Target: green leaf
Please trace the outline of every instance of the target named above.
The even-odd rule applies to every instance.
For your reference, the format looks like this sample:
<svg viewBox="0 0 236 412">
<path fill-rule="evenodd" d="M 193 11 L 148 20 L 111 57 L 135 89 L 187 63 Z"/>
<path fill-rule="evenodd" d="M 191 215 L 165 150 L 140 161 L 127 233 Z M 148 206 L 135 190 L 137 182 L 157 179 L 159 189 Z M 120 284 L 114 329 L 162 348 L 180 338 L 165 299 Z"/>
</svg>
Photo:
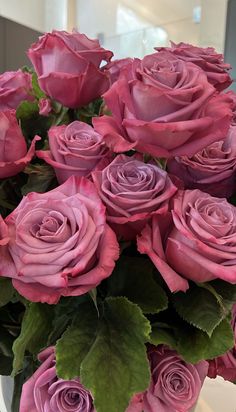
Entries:
<svg viewBox="0 0 236 412">
<path fill-rule="evenodd" d="M 224 306 L 231 310 L 232 306 L 236 301 L 236 285 L 230 284 L 227 282 L 218 279 L 213 281 L 209 282 L 209 284 L 216 292 L 221 298 L 223 301 Z"/>
<path fill-rule="evenodd" d="M 27 350 L 33 354 L 37 354 L 46 344 L 49 332 L 50 332 L 52 324 L 52 314 L 49 306 L 45 304 L 32 303 L 27 307 L 22 323 L 21 332 L 19 336 L 15 341 L 13 345 L 14 360 L 13 363 L 13 375 L 16 375 L 18 371 L 22 368 L 25 352 Z"/>
<path fill-rule="evenodd" d="M 72 326 L 68 328 L 56 345 L 56 355 L 57 375 L 65 380 L 69 380 L 74 378 L 80 376 L 80 369 L 81 363 L 89 351 L 96 337 L 96 330 L 98 322 L 98 317 L 96 309 L 92 303 L 90 304 L 85 303 L 79 307 L 76 319 Z"/>
<path fill-rule="evenodd" d="M 108 280 L 108 294 L 112 296 L 126 296 L 131 301 L 139 305 L 143 312 L 146 313 L 155 314 L 168 308 L 168 299 L 164 291 L 153 278 L 153 266 L 149 259 L 124 256 L 120 258 L 112 274 Z"/>
<path fill-rule="evenodd" d="M 34 94 L 34 95 L 37 99 L 46 98 L 46 95 L 41 89 L 38 82 L 37 74 L 34 72 L 32 75 L 32 86 Z"/>
<path fill-rule="evenodd" d="M 212 359 L 221 355 L 233 347 L 234 343 L 234 338 L 232 329 L 229 322 L 225 318 L 215 329 L 210 337 L 204 332 L 190 326 L 178 332 L 179 333 L 178 350 L 179 354 L 188 362 L 192 363 L 196 363 L 204 359 Z"/>
<path fill-rule="evenodd" d="M 211 336 L 214 330 L 226 316 L 227 313 L 214 295 L 208 290 L 202 287 L 198 287 L 194 285 L 185 293 L 181 292 L 174 295 L 172 299 L 175 308 L 180 317 L 181 317 L 187 322 Z"/>
<path fill-rule="evenodd" d="M 36 192 L 43 193 L 48 190 L 55 176 L 54 170 L 48 165 L 46 164 L 33 164 L 35 165 L 29 164 L 24 171 L 28 176 L 28 180 L 26 184 L 21 188 L 22 195 L 25 195 L 31 192 Z"/>
<path fill-rule="evenodd" d="M 36 113 L 38 113 L 38 103 L 36 102 L 26 101 L 22 101 L 18 107 L 16 112 L 17 116 L 17 118 L 21 120 L 24 119 L 28 119 L 32 117 Z"/>
<path fill-rule="evenodd" d="M 139 307 L 123 297 L 109 298 L 105 301 L 104 308 L 104 317 L 99 322 L 96 338 L 90 350 L 81 365 L 81 381 L 93 394 L 95 406 L 97 412 L 124 412 L 132 395 L 135 393 L 143 391 L 148 387 L 150 379 L 149 363 L 147 359 L 145 343 L 149 338 L 150 329 L 150 325 L 148 321 L 143 315 Z"/>
<path fill-rule="evenodd" d="M 163 344 L 167 345 L 173 349 L 177 349 L 177 342 L 175 336 L 175 335 L 172 329 L 168 324 L 160 323 L 161 324 L 156 324 L 152 326 L 152 330 L 149 341 L 152 344 L 156 346 L 162 344 Z"/>
<path fill-rule="evenodd" d="M 11 280 L 6 278 L 0 278 L 0 307 L 4 306 L 5 305 L 9 302 L 10 302 L 14 295 L 14 288 L 13 288 Z"/>
</svg>

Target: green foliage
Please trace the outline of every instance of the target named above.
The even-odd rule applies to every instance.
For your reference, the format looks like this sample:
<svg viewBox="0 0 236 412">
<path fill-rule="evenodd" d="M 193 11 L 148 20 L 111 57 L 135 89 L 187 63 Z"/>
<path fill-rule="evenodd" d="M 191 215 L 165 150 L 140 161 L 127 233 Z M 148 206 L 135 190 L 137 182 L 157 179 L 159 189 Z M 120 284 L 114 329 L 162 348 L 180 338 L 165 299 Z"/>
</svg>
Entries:
<svg viewBox="0 0 236 412">
<path fill-rule="evenodd" d="M 51 330 L 52 324 L 52 313 L 49 306 L 45 304 L 35 303 L 30 303 L 27 308 L 22 322 L 20 335 L 18 337 L 15 341 L 13 345 L 14 360 L 13 363 L 13 377 L 22 369 L 23 365 L 25 352 L 28 351 L 32 354 L 37 355 L 40 350 L 46 346 L 48 335 Z"/>
<path fill-rule="evenodd" d="M 32 87 L 34 96 L 38 99 L 45 98 L 46 98 L 46 94 L 42 91 L 39 85 L 37 75 L 34 71 L 32 74 Z"/>
<path fill-rule="evenodd" d="M 56 351 L 57 361 L 57 373 L 64 379 L 80 376 L 82 382 L 91 392 L 95 399 L 95 407 L 98 412 L 123 412 L 127 406 L 132 395 L 137 392 L 143 391 L 148 386 L 150 377 L 149 365 L 147 360 L 145 342 L 149 340 L 150 325 L 138 306 L 130 302 L 125 297 L 107 298 L 104 303 L 102 314 L 99 318 L 95 307 L 90 305 L 90 310 L 87 305 L 81 306 L 74 324 L 67 330 L 57 345 Z"/>
<path fill-rule="evenodd" d="M 54 170 L 49 165 L 45 164 L 30 164 L 25 168 L 24 173 L 28 175 L 28 179 L 26 183 L 21 187 L 21 191 L 22 195 L 25 195 L 31 192 L 36 192 L 43 193 L 49 190 L 52 183 L 55 178 L 55 186 L 57 185 Z"/>
<path fill-rule="evenodd" d="M 206 332 L 210 337 L 214 330 L 220 323 L 224 319 L 227 314 L 227 310 L 224 309 L 223 303 L 221 304 L 220 298 L 218 299 L 216 295 L 215 295 L 205 288 L 193 285 L 186 293 L 178 293 L 173 296 L 172 300 L 175 308 L 179 315 L 186 321 L 197 328 Z"/>
<path fill-rule="evenodd" d="M 153 266 L 150 260 L 140 257 L 132 257 L 124 256 L 119 259 L 113 272 L 108 281 L 108 294 L 111 296 L 126 296 L 131 301 L 139 305 L 144 313 L 155 314 L 168 308 L 168 298 L 164 291 L 153 278 Z"/>
<path fill-rule="evenodd" d="M 5 305 L 12 300 L 12 299 L 14 295 L 14 290 L 13 288 L 11 279 L 5 278 L 0 278 L 0 307 L 1 307 Z"/>
</svg>

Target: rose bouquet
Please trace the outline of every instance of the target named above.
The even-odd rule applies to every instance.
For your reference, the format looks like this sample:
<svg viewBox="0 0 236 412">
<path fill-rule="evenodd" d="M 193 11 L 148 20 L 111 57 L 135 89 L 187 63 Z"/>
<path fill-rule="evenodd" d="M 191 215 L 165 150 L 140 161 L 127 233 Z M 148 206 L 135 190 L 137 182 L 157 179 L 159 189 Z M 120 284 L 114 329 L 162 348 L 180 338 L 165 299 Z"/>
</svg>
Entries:
<svg viewBox="0 0 236 412">
<path fill-rule="evenodd" d="M 0 375 L 13 375 L 15 383 L 12 406 L 14 412 L 190 412 L 196 403 L 205 378 L 219 375 L 231 381 L 236 381 L 236 135 L 236 94 L 224 91 L 232 82 L 229 73 L 230 67 L 213 48 L 199 48 L 183 43 L 160 49 L 142 59 L 112 60 L 113 54 L 82 34 L 55 31 L 42 36 L 27 52 L 33 67 L 5 73 L 0 78 Z"/>
</svg>

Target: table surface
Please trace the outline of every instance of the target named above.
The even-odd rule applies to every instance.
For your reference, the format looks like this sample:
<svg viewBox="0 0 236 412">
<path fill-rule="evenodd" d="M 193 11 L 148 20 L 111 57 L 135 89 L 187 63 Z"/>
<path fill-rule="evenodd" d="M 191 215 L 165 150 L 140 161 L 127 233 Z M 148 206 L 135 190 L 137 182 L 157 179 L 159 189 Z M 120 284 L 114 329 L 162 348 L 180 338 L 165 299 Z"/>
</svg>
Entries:
<svg viewBox="0 0 236 412">
<path fill-rule="evenodd" d="M 207 378 L 204 384 L 197 407 L 195 412 L 236 412 L 236 386 L 230 383 L 225 381 L 221 377 L 214 380 Z M 6 410 L 4 404 L 1 390 L 2 386 L 1 379 L 0 381 L 0 412 L 11 412 Z M 11 393 L 11 381 L 9 377 L 9 380 L 4 383 Z"/>
</svg>

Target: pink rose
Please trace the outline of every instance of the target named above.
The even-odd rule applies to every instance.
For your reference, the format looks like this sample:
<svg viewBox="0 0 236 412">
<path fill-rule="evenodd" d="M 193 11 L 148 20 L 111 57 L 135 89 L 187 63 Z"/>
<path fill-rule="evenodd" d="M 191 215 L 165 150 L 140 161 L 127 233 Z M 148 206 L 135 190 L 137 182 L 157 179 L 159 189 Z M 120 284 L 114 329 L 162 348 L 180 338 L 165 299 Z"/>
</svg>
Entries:
<svg viewBox="0 0 236 412">
<path fill-rule="evenodd" d="M 132 400 L 126 412 L 189 412 L 196 403 L 200 393 L 202 385 L 206 377 L 208 369 L 208 364 L 205 360 L 194 365 L 186 362 L 173 350 L 163 345 L 149 348 L 149 357 L 152 376 L 150 385 L 147 391 L 142 394 L 136 395 Z"/>
<path fill-rule="evenodd" d="M 232 115 L 231 107 L 233 101 L 226 95 L 216 95 L 214 87 L 210 85 L 204 72 L 194 64 L 179 60 L 169 53 L 161 52 L 147 56 L 142 60 L 137 59 L 131 64 L 124 67 L 119 78 L 104 96 L 105 101 L 113 116 L 105 116 L 94 119 L 94 125 L 97 131 L 103 135 L 109 147 L 116 152 L 123 152 L 133 149 L 159 157 L 192 156 L 213 142 L 226 138 Z"/>
<path fill-rule="evenodd" d="M 171 48 L 157 47 L 156 50 L 162 51 L 166 51 L 170 52 L 180 59 L 187 62 L 191 62 L 198 66 L 205 71 L 209 82 L 219 91 L 221 91 L 228 87 L 233 82 L 228 72 L 231 68 L 230 64 L 224 63 L 224 56 L 216 52 L 216 50 L 212 47 L 208 47 L 204 48 L 195 46 L 188 44 L 182 42 L 178 44 L 171 42 Z"/>
<path fill-rule="evenodd" d="M 1 139 L 0 152 L 0 179 L 10 177 L 15 175 L 22 171 L 31 160 L 34 155 L 35 149 L 35 145 L 36 141 L 41 139 L 37 136 L 32 142 L 30 147 L 28 151 L 25 139 L 23 135 L 20 127 L 17 122 L 15 110 L 7 110 L 5 111 L 0 111 L 0 126 L 1 134 L 0 141 Z"/>
<path fill-rule="evenodd" d="M 56 367 L 55 352 L 53 347 L 49 347 L 43 351 L 37 356 L 41 364 L 32 376 L 24 383 L 21 396 L 19 412 L 83 412 L 95 412 L 93 405 L 93 400 L 90 393 L 81 383 L 79 378 L 68 381 L 58 378 L 56 372 Z"/>
<path fill-rule="evenodd" d="M 130 63 L 134 62 L 132 58 L 122 58 L 124 59 L 120 59 L 114 60 L 110 62 L 104 67 L 104 71 L 108 73 L 109 75 L 111 85 L 117 80 L 118 80 L 121 70 Z"/>
<path fill-rule="evenodd" d="M 221 376 L 226 380 L 234 382 L 236 382 L 236 303 L 233 307 L 232 312 L 232 320 L 231 324 L 233 329 L 235 339 L 235 343 L 234 347 L 223 355 L 213 360 L 209 360 L 209 369 L 208 376 L 211 378 L 216 378 L 218 374 L 220 376 Z"/>
<path fill-rule="evenodd" d="M 51 103 L 49 99 L 45 98 L 41 98 L 39 101 L 39 114 L 43 116 L 47 116 L 51 113 L 52 109 Z"/>
<path fill-rule="evenodd" d="M 37 151 L 37 156 L 43 159 L 53 167 L 56 173 L 59 183 L 64 183 L 71 175 L 89 177 L 92 170 L 101 168 L 110 162 L 108 159 L 110 155 L 109 151 L 101 135 L 100 135 L 89 125 L 85 123 L 77 121 L 75 121 L 69 125 L 55 126 L 48 131 L 50 151 Z"/>
<path fill-rule="evenodd" d="M 109 51 L 102 48 L 97 40 L 91 40 L 84 35 L 75 31 L 71 34 L 64 31 L 53 31 L 52 33 L 48 33 L 40 37 L 38 41 L 32 45 L 28 52 L 28 56 L 32 63 L 38 76 L 39 84 L 43 91 L 49 96 L 64 105 L 71 108 L 76 108 L 87 104 L 98 97 L 108 89 L 109 85 L 109 79 L 107 74 L 102 71 L 99 67 L 102 61 L 109 61 L 113 54 Z"/>
<path fill-rule="evenodd" d="M 170 159 L 168 163 L 168 171 L 182 180 L 185 184 L 185 189 L 199 189 L 212 195 L 212 196 L 229 198 L 234 193 L 236 184 L 236 126 L 231 126 L 227 138 L 223 141 L 215 142 L 205 148 L 190 158 L 186 156 Z"/>
<path fill-rule="evenodd" d="M 178 192 L 173 201 L 172 216 L 169 212 L 164 218 L 157 215 L 153 216 L 152 223 L 146 226 L 138 240 L 138 248 L 141 253 L 146 253 L 151 259 L 163 277 L 169 288 L 173 292 L 181 290 L 184 291 L 188 288 L 188 283 L 187 279 L 197 282 L 206 282 L 218 278 L 236 285 L 236 208 L 224 199 L 212 197 L 208 194 L 197 190 L 187 190 Z"/>
<path fill-rule="evenodd" d="M 0 260 L 0 275 L 13 278 L 13 285 L 17 291 L 28 299 L 37 302 L 57 303 L 61 296 L 75 296 L 82 295 L 98 285 L 102 280 L 110 275 L 114 267 L 119 254 L 119 247 L 114 233 L 106 223 L 105 209 L 97 193 L 94 185 L 88 179 L 71 177 L 62 185 L 53 190 L 43 194 L 31 193 L 24 197 L 17 208 L 5 219 L 9 232 L 10 239 L 8 245 L 9 257 Z"/>
<path fill-rule="evenodd" d="M 0 75 L 0 110 L 16 109 L 21 102 L 25 100 L 33 100 L 33 96 L 31 94 L 32 90 L 31 89 L 31 74 L 19 70 L 15 71 L 6 72 Z"/>
<path fill-rule="evenodd" d="M 177 190 L 165 171 L 153 164 L 146 163 L 124 155 L 118 155 L 106 168 L 101 171 L 96 171 L 92 173 L 92 177 L 99 194 L 106 207 L 107 213 L 107 220 L 118 235 L 122 236 L 126 239 L 131 239 L 141 232 L 147 221 L 152 215 L 157 214 L 163 215 L 167 212 L 170 199 Z"/>
<path fill-rule="evenodd" d="M 232 125 L 235 126 L 236 126 L 236 93 L 234 91 L 231 90 L 225 94 L 232 99 L 233 103 L 233 112 Z"/>
</svg>

